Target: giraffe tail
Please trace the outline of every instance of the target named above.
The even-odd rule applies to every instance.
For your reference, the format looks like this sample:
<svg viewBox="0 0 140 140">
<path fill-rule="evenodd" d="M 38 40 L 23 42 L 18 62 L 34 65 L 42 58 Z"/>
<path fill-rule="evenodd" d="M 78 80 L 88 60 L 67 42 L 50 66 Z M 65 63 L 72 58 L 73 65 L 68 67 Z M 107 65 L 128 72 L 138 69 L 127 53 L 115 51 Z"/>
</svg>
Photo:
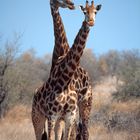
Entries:
<svg viewBox="0 0 140 140">
<path fill-rule="evenodd" d="M 45 123 L 44 125 L 44 132 L 42 134 L 41 140 L 48 140 L 47 133 L 45 127 Z"/>
</svg>

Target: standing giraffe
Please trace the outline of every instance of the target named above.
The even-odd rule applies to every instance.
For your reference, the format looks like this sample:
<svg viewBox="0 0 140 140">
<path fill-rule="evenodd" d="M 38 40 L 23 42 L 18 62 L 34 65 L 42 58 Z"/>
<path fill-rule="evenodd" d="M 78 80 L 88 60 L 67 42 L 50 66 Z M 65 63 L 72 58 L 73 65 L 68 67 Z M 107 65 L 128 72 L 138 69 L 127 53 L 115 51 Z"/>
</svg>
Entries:
<svg viewBox="0 0 140 140">
<path fill-rule="evenodd" d="M 78 126 L 78 134 L 76 138 L 76 140 L 87 140 L 89 139 L 88 124 L 90 114 L 92 103 L 92 88 L 90 84 L 90 83 L 87 82 L 86 84 L 89 83 L 83 89 L 78 91 L 79 94 L 78 95 L 79 98 L 78 101 L 79 112 L 80 122 Z M 93 1 L 92 1 L 90 6 L 87 0 L 86 3 L 85 7 L 81 6 L 80 7 L 83 12 L 85 16 L 85 20 L 83 22 L 81 29 L 83 33 L 82 32 L 80 37 L 79 35 L 79 41 L 82 37 L 84 39 L 81 42 L 81 43 L 84 47 L 85 44 L 84 44 L 88 35 L 89 29 L 90 31 L 90 26 L 93 26 L 95 23 L 95 19 L 97 12 L 101 9 L 101 5 L 99 5 L 95 6 Z M 85 81 L 83 77 L 83 81 L 82 82 Z M 82 88 L 81 86 L 80 89 Z M 78 71 L 77 73 L 79 73 Z M 81 78 L 80 81 L 81 82 Z"/>
<path fill-rule="evenodd" d="M 85 136 L 88 137 L 88 132 L 87 127 L 90 113 L 91 109 L 92 101 L 92 96 L 91 85 L 90 85 L 88 73 L 79 65 L 76 70 L 73 77 L 72 78 L 73 84 L 75 88 L 75 90 L 78 95 L 78 105 L 79 107 L 81 124 L 79 124 L 79 127 L 82 126 L 84 126 L 81 134 L 82 134 L 84 138 Z M 69 50 L 69 46 L 67 41 L 66 34 L 65 32 L 63 23 L 58 10 L 58 7 L 61 6 L 58 2 L 51 1 L 51 11 L 53 19 L 54 28 L 55 44 L 54 51 L 53 49 L 52 65 L 51 72 L 53 68 L 55 64 L 55 63 L 59 57 L 67 54 Z M 84 13 L 85 13 L 87 9 L 87 12 L 91 11 L 91 15 L 90 13 L 91 16 L 93 11 L 93 15 L 94 17 L 94 12 L 96 13 L 100 8 L 100 6 L 93 10 L 93 6 L 95 8 L 92 1 L 92 6 L 90 7 L 88 6 L 88 2 L 86 2 L 86 8 L 81 7 L 84 11 L 85 9 Z M 58 130 L 62 131 L 61 130 L 60 127 Z M 81 130 L 81 128 L 77 128 L 79 129 L 77 130 Z M 59 135 L 61 135 L 60 133 Z M 82 124 L 84 125 L 81 125 Z"/>
<path fill-rule="evenodd" d="M 56 62 L 57 62 L 58 58 L 62 56 L 66 55 L 69 50 L 69 45 L 67 40 L 66 33 L 64 27 L 59 11 L 59 7 L 67 8 L 71 9 L 75 9 L 74 4 L 70 1 L 62 0 L 60 4 L 60 1 L 54 0 L 50 0 L 51 16 L 52 14 L 53 21 L 54 31 L 55 43 L 53 53 L 52 60 L 52 64 L 50 73 L 52 72 Z M 57 133 L 58 137 L 62 138 L 62 126 L 61 122 L 63 118 L 61 118 L 61 119 L 57 121 L 56 126 L 55 132 Z M 44 132 L 46 135 L 47 133 L 44 130 Z M 45 128 L 43 129 L 45 130 Z"/>
<path fill-rule="evenodd" d="M 35 130 L 36 135 L 36 139 L 39 140 L 41 139 L 41 135 L 45 121 L 46 116 L 48 119 L 48 128 L 49 140 L 53 140 L 55 122 L 61 117 L 63 117 L 65 121 L 66 125 L 64 138 L 69 140 L 70 131 L 75 119 L 77 104 L 77 99 L 79 102 L 82 98 L 85 91 L 86 90 L 86 94 L 92 92 L 87 90 L 88 89 L 82 89 L 81 93 L 80 94 L 82 95 L 77 97 L 77 94 L 75 90 L 75 80 L 71 80 L 74 78 L 72 77 L 77 77 L 77 81 L 78 81 L 78 77 L 75 73 L 75 71 L 79 65 L 80 59 L 82 55 L 85 44 L 89 31 L 89 26 L 93 26 L 94 22 L 94 18 L 89 16 L 94 14 L 98 9 L 97 7 L 95 8 L 93 4 L 90 7 L 86 2 L 86 8 L 81 7 L 85 14 L 86 11 L 85 17 L 86 17 L 78 34 L 75 39 L 74 44 L 67 54 L 58 58 L 58 59 L 53 68 L 49 78 L 40 89 L 39 88 L 34 96 L 32 112 L 32 119 Z M 87 123 L 87 120 L 82 119 L 82 127 L 83 133 Z M 87 139 L 88 136 L 84 134 L 85 135 L 82 139 Z M 79 111 L 81 115 L 86 112 Z M 88 102 L 86 102 L 85 106 L 88 106 Z M 89 99 L 89 103 L 91 101 L 90 97 Z M 83 99 L 86 101 L 88 98 Z M 88 9 L 90 9 L 88 13 Z M 79 71 L 81 70 L 80 68 Z"/>
</svg>

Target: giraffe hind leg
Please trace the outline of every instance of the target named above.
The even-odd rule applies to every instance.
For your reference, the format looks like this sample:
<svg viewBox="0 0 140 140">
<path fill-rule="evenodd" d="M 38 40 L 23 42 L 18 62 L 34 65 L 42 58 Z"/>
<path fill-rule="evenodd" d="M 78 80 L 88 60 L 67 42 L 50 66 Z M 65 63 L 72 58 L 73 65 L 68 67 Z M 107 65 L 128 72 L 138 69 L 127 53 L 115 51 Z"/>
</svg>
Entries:
<svg viewBox="0 0 140 140">
<path fill-rule="evenodd" d="M 42 135 L 41 140 L 48 140 L 47 136 L 47 132 L 45 130 Z"/>
<path fill-rule="evenodd" d="M 45 128 L 46 128 L 44 123 L 44 132 L 42 134 L 41 140 L 48 140 L 48 138 L 47 133 Z"/>
<path fill-rule="evenodd" d="M 79 122 L 77 127 L 77 131 L 76 140 L 82 140 L 82 124 L 83 123 Z"/>
<path fill-rule="evenodd" d="M 88 140 L 89 139 L 88 124 L 91 110 L 92 102 L 92 91 L 91 86 L 87 91 L 85 95 L 85 99 L 84 97 L 83 100 L 80 102 L 79 107 L 79 115 L 81 123 L 80 121 L 78 127 L 79 131 L 80 129 L 79 137 L 83 137 L 78 139 L 82 140 L 80 139 L 84 140 Z"/>
<path fill-rule="evenodd" d="M 34 108 L 32 110 L 32 121 L 35 133 L 36 139 L 37 140 L 42 140 L 42 134 L 44 127 L 45 122 L 46 120 L 45 116 L 44 116 L 38 111 Z"/>
</svg>

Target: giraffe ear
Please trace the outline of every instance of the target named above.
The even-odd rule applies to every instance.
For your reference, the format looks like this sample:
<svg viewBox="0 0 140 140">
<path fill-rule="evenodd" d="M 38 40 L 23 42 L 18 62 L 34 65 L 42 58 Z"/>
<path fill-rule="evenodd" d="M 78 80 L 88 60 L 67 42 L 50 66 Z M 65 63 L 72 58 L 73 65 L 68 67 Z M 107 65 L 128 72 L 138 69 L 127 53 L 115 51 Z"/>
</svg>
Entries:
<svg viewBox="0 0 140 140">
<path fill-rule="evenodd" d="M 79 7 L 83 12 L 84 8 L 82 5 L 79 5 Z"/>
<path fill-rule="evenodd" d="M 78 7 L 84 12 L 82 13 L 86 14 L 86 12 L 85 8 L 81 5 Z"/>
<path fill-rule="evenodd" d="M 97 12 L 98 11 L 101 9 L 102 5 L 97 5 L 96 8 Z"/>
</svg>

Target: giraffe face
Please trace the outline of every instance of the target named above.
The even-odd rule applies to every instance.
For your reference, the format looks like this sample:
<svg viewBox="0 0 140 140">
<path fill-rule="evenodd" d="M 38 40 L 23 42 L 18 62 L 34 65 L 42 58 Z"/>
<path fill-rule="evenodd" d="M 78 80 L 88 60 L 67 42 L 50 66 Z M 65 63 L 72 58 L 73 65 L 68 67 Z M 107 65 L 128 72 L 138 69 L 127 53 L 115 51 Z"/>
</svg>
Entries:
<svg viewBox="0 0 140 140">
<path fill-rule="evenodd" d="M 75 9 L 74 3 L 70 0 L 54 0 L 56 1 L 58 6 L 60 7 L 72 9 Z"/>
<path fill-rule="evenodd" d="M 85 8 L 82 6 L 80 6 L 80 7 L 83 12 L 85 16 L 85 20 L 86 22 L 89 26 L 93 26 L 95 22 L 95 18 L 97 13 L 101 8 L 101 5 L 97 5 L 96 8 L 93 1 L 92 1 L 90 6 L 88 2 L 89 1 L 86 1 L 86 5 Z"/>
</svg>

